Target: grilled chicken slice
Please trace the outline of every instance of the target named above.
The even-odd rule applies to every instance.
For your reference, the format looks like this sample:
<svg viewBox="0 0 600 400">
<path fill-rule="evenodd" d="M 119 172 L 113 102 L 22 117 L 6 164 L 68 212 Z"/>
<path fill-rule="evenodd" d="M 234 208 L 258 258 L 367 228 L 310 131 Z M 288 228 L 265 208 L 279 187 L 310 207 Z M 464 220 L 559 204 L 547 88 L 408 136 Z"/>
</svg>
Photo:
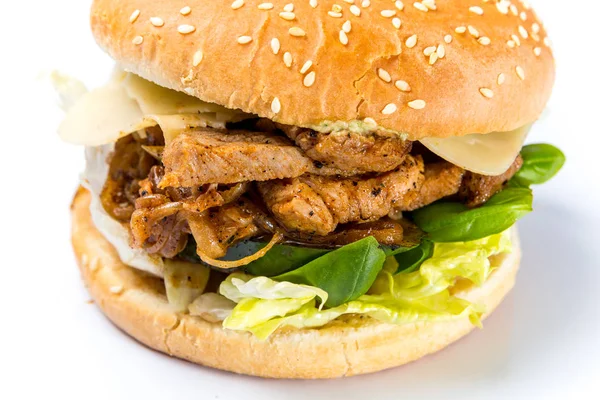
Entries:
<svg viewBox="0 0 600 400">
<path fill-rule="evenodd" d="M 188 187 L 209 183 L 220 183 L 225 184 L 249 181 L 260 181 L 296 177 L 314 168 L 312 161 L 286 138 L 266 133 L 239 131 L 224 132 L 206 129 L 200 129 L 180 134 L 165 150 L 162 159 L 166 172 L 160 187 Z"/>
<path fill-rule="evenodd" d="M 488 201 L 490 197 L 500 191 L 506 182 L 511 179 L 522 166 L 523 160 L 519 154 L 514 162 L 504 174 L 497 176 L 487 176 L 469 172 L 465 173 L 459 193 L 461 199 L 465 201 L 468 207 L 476 207 Z"/>
<path fill-rule="evenodd" d="M 375 134 L 363 134 L 346 131 L 327 133 L 322 133 L 306 128 L 278 124 L 277 127 L 281 130 L 291 139 L 312 159 L 320 162 L 327 166 L 346 171 L 352 171 L 355 175 L 370 172 L 389 172 L 399 166 L 410 151 L 412 146 L 412 142 L 404 140 L 396 136 L 386 136 Z"/>
<path fill-rule="evenodd" d="M 417 187 L 423 173 L 424 166 L 421 158 L 408 155 L 398 169 L 370 178 L 350 178 L 328 177 L 307 174 L 294 179 L 272 181 L 259 183 L 258 188 L 266 204 L 277 220 L 289 229 L 320 235 L 325 235 L 333 231 L 341 223 L 374 221 L 387 215 L 410 189 Z"/>
<path fill-rule="evenodd" d="M 331 176 L 336 175 L 354 175 L 356 171 L 344 171 L 325 165 L 306 156 L 302 150 L 285 137 L 271 133 L 244 131 L 222 131 L 207 129 L 200 129 L 180 134 L 164 151 L 162 157 L 166 173 L 160 184 L 160 188 L 171 187 L 190 187 L 213 183 L 228 184 L 253 181 L 263 181 L 296 177 L 306 173 Z"/>
<path fill-rule="evenodd" d="M 418 187 L 408 192 L 396 205 L 396 210 L 401 211 L 412 211 L 434 202 L 442 198 L 456 194 L 459 190 L 465 173 L 463 169 L 445 161 L 441 161 L 433 163 L 426 164 L 422 181 Z"/>
</svg>

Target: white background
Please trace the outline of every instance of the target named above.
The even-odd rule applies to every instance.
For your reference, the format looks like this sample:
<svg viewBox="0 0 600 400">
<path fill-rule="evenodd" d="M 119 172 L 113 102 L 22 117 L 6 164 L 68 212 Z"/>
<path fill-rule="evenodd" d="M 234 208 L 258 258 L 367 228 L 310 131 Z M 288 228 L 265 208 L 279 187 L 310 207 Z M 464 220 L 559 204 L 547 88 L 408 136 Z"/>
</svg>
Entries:
<svg viewBox="0 0 600 400">
<path fill-rule="evenodd" d="M 0 95 L 2 123 L 1 211 L 0 358 L 0 398 L 123 398 L 290 399 L 313 398 L 341 399 L 456 398 L 464 399 L 543 398 L 600 398 L 600 262 L 600 228 L 598 160 L 600 97 L 599 72 L 600 7 L 596 1 L 534 1 L 553 38 L 559 76 L 548 109 L 529 140 L 553 142 L 564 150 L 569 160 L 561 174 L 550 183 L 535 189 L 535 211 L 521 222 L 525 255 L 516 288 L 482 329 L 442 352 L 405 367 L 368 376 L 332 381 L 310 382 L 269 381 L 214 371 L 170 358 L 144 348 L 112 326 L 93 305 L 87 304 L 88 296 L 80 281 L 69 243 L 69 204 L 83 165 L 82 149 L 61 143 L 54 132 L 61 116 L 48 85 L 39 77 L 54 68 L 75 75 L 93 87 L 107 78 L 113 62 L 96 48 L 88 28 L 89 0 L 19 1 L 4 0 L 0 9 Z"/>
</svg>

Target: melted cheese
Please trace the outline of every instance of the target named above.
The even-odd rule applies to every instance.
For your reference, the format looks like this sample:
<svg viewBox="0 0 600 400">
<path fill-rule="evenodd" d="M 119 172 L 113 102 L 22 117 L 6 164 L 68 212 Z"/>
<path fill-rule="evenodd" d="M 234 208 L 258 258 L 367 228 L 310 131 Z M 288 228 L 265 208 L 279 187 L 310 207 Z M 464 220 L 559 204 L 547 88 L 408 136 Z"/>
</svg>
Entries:
<svg viewBox="0 0 600 400">
<path fill-rule="evenodd" d="M 514 161 L 521 149 L 530 129 L 531 125 L 526 126 L 509 132 L 498 132 L 486 134 L 472 134 L 460 137 L 438 138 L 430 138 L 420 139 L 422 143 L 430 150 L 442 158 L 469 171 L 485 175 L 495 176 L 504 173 Z"/>
<path fill-rule="evenodd" d="M 164 133 L 167 144 L 181 132 L 194 127 L 205 127 L 224 128 L 227 122 L 243 120 L 250 115 L 234 110 L 230 110 L 218 105 L 207 103 L 188 95 L 156 85 L 133 74 L 117 71 L 107 85 L 84 94 L 74 106 L 70 108 L 58 131 L 61 138 L 71 143 L 89 146 L 98 146 L 115 142 L 121 137 L 148 127 L 159 125 Z"/>
</svg>

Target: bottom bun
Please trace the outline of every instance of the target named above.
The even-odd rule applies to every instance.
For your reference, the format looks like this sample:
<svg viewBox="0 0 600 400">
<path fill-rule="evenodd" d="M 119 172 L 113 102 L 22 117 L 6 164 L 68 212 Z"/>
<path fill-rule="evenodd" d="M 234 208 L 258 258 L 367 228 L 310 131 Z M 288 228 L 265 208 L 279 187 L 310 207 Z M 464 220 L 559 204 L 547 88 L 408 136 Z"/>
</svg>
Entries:
<svg viewBox="0 0 600 400">
<path fill-rule="evenodd" d="M 201 318 L 175 312 L 167 301 L 162 280 L 123 264 L 112 245 L 100 234 L 93 224 L 89 211 L 90 193 L 80 188 L 72 204 L 72 241 L 83 279 L 95 302 L 114 324 L 142 343 L 161 352 L 207 366 L 243 374 L 275 378 L 329 378 L 356 375 L 378 371 L 407 363 L 439 350 L 469 333 L 474 328 L 467 318 L 445 322 L 424 322 L 396 325 L 382 323 L 367 317 L 350 316 L 336 320 L 318 329 L 289 329 L 277 331 L 264 341 L 259 340 L 250 333 L 223 329 L 220 323 L 211 323 Z M 513 236 L 513 253 L 495 257 L 493 262 L 499 266 L 482 287 L 464 285 L 454 293 L 458 296 L 486 306 L 490 314 L 513 286 L 520 259 L 519 245 L 515 230 Z"/>
</svg>

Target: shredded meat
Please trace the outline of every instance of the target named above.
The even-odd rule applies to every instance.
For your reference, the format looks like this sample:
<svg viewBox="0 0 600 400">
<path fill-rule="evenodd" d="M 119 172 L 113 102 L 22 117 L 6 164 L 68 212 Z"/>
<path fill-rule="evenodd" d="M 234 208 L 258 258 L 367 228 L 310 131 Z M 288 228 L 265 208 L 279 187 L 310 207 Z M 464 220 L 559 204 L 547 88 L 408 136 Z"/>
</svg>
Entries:
<svg viewBox="0 0 600 400">
<path fill-rule="evenodd" d="M 346 131 L 342 131 L 331 133 L 321 133 L 310 129 L 278 124 L 277 127 L 281 130 L 291 139 L 312 159 L 339 170 L 350 171 L 354 174 L 370 172 L 388 172 L 399 166 L 410 151 L 412 146 L 412 142 L 403 140 L 397 136 L 385 136 L 378 134 L 365 135 Z"/>
<path fill-rule="evenodd" d="M 240 212 L 236 215 L 229 205 L 233 202 L 240 202 L 240 198 L 248 188 L 248 184 L 239 184 L 219 192 L 217 183 L 201 187 L 183 188 L 168 187 L 162 190 L 158 185 L 164 174 L 163 167 L 153 166 L 147 179 L 140 182 L 140 196 L 135 202 L 135 210 L 132 215 L 130 223 L 134 245 L 144 248 L 148 253 L 170 258 L 174 257 L 185 248 L 190 233 L 194 235 L 196 242 L 220 254 L 227 246 L 216 249 L 219 243 L 231 244 L 235 242 L 232 237 L 243 238 L 257 233 L 258 229 L 248 230 L 248 220 L 240 217 Z M 210 237 L 217 237 L 216 245 L 210 245 Z M 202 223 L 206 223 L 210 228 L 199 229 Z M 216 223 L 215 216 L 224 216 Z M 213 230 L 215 234 L 209 235 L 209 229 Z M 235 232 L 235 228 L 246 233 Z M 230 221 L 235 221 L 237 225 Z"/>
<path fill-rule="evenodd" d="M 522 166 L 523 162 L 522 157 L 519 155 L 504 174 L 497 176 L 487 176 L 469 172 L 465 173 L 459 193 L 460 198 L 464 200 L 469 207 L 475 207 L 487 202 L 491 196 L 500 191 L 507 181 L 511 179 Z"/>
<path fill-rule="evenodd" d="M 109 161 L 109 174 L 100 197 L 104 208 L 112 217 L 122 222 L 128 222 L 134 210 L 135 200 L 139 197 L 140 181 L 146 179 L 152 167 L 157 164 L 156 159 L 142 149 L 142 145 L 156 146 L 164 144 L 162 133 L 159 128 L 148 128 L 144 137 L 135 133 L 122 138 L 116 142 L 114 151 Z"/>
<path fill-rule="evenodd" d="M 420 157 L 407 156 L 401 166 L 395 170 L 372 178 L 343 178 L 318 176 L 309 174 L 290 180 L 282 180 L 259 183 L 258 188 L 266 204 L 277 220 L 289 229 L 322 235 L 330 233 L 341 223 L 374 221 L 390 213 L 396 202 L 415 185 L 423 171 L 423 163 Z"/>
</svg>

